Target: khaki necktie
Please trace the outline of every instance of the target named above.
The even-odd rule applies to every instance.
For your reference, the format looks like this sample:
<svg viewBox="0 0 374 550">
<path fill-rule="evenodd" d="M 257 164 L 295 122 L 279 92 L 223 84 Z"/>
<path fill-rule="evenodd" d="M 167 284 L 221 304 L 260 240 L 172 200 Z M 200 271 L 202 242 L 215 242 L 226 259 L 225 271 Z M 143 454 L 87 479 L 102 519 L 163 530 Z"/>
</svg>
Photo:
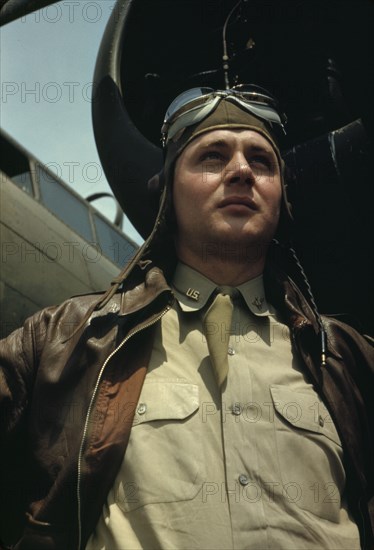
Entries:
<svg viewBox="0 0 374 550">
<path fill-rule="evenodd" d="M 228 370 L 228 345 L 230 333 L 233 305 L 230 296 L 219 293 L 209 308 L 203 320 L 204 333 L 206 338 L 211 360 L 218 385 L 221 386 L 227 376 Z"/>
</svg>

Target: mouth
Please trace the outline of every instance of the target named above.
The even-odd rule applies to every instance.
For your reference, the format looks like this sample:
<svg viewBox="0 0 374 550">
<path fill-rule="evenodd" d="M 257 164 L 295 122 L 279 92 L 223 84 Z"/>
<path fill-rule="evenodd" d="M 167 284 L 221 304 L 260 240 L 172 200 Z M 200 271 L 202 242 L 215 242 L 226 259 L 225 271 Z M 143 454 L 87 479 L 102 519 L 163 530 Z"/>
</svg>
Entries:
<svg viewBox="0 0 374 550">
<path fill-rule="evenodd" d="M 221 201 L 218 206 L 219 208 L 223 208 L 227 207 L 232 206 L 247 208 L 251 210 L 257 210 L 257 206 L 256 204 L 251 198 L 242 196 L 231 196 L 233 197 L 228 197 Z"/>
</svg>

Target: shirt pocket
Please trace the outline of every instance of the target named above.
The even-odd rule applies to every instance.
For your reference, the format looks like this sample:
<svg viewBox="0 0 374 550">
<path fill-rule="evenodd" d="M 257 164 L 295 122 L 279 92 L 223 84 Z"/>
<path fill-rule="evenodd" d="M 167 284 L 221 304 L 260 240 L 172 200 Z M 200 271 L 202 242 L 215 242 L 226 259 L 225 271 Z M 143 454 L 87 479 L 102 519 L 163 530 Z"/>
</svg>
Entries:
<svg viewBox="0 0 374 550">
<path fill-rule="evenodd" d="M 149 382 L 145 381 L 137 407 L 129 442 L 121 469 L 117 477 L 115 491 L 116 502 L 125 513 L 148 504 L 173 502 L 193 499 L 201 489 L 204 477 L 203 465 L 199 457 L 199 451 L 201 435 L 199 428 L 199 389 L 197 385 L 181 382 Z"/>
<path fill-rule="evenodd" d="M 280 385 L 271 385 L 270 390 L 275 411 L 274 422 L 278 460 L 283 488 L 283 495 L 287 500 L 295 503 L 301 508 L 327 520 L 338 523 L 340 515 L 341 499 L 345 485 L 345 473 L 343 465 L 343 453 L 340 439 L 327 409 L 317 394 L 311 386 L 302 391 L 295 391 Z"/>
</svg>

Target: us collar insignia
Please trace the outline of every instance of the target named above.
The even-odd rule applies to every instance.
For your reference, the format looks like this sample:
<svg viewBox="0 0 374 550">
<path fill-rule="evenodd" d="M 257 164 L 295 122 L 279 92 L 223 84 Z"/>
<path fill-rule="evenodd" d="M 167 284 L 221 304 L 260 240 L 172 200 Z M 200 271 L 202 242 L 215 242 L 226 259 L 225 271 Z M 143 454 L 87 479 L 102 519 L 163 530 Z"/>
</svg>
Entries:
<svg viewBox="0 0 374 550">
<path fill-rule="evenodd" d="M 198 301 L 200 296 L 200 292 L 192 288 L 188 288 L 188 289 L 186 292 L 186 296 L 193 300 Z"/>
<path fill-rule="evenodd" d="M 252 304 L 260 311 L 261 311 L 263 303 L 264 303 L 264 297 L 259 298 L 259 297 L 256 296 L 255 300 L 252 301 Z"/>
</svg>

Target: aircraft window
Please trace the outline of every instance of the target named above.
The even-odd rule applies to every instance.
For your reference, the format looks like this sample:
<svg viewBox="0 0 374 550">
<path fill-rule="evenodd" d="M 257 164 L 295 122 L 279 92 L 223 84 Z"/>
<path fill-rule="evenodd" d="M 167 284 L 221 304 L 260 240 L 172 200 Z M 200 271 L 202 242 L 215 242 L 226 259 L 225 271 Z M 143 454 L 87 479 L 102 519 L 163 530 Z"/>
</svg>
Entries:
<svg viewBox="0 0 374 550">
<path fill-rule="evenodd" d="M 31 195 L 33 195 L 33 187 L 30 172 L 22 172 L 24 173 L 17 174 L 12 176 L 11 178 L 14 183 L 24 191 L 30 194 Z"/>
<path fill-rule="evenodd" d="M 38 175 L 41 197 L 42 201 L 48 209 L 55 213 L 57 216 L 89 242 L 93 241 L 93 237 L 89 217 L 88 207 L 74 195 L 66 189 L 50 174 L 39 166 L 38 169 Z"/>
<path fill-rule="evenodd" d="M 97 235 L 103 254 L 109 258 L 114 263 L 122 267 L 127 263 L 128 263 L 133 256 L 136 249 L 128 240 L 113 228 L 100 217 L 95 214 L 94 217 L 96 227 Z"/>
<path fill-rule="evenodd" d="M 1 168 L 7 176 L 11 178 L 15 184 L 23 190 L 33 196 L 33 187 L 30 170 L 29 161 L 27 157 L 4 136 L 0 136 L 0 146 L 2 153 Z"/>
</svg>

